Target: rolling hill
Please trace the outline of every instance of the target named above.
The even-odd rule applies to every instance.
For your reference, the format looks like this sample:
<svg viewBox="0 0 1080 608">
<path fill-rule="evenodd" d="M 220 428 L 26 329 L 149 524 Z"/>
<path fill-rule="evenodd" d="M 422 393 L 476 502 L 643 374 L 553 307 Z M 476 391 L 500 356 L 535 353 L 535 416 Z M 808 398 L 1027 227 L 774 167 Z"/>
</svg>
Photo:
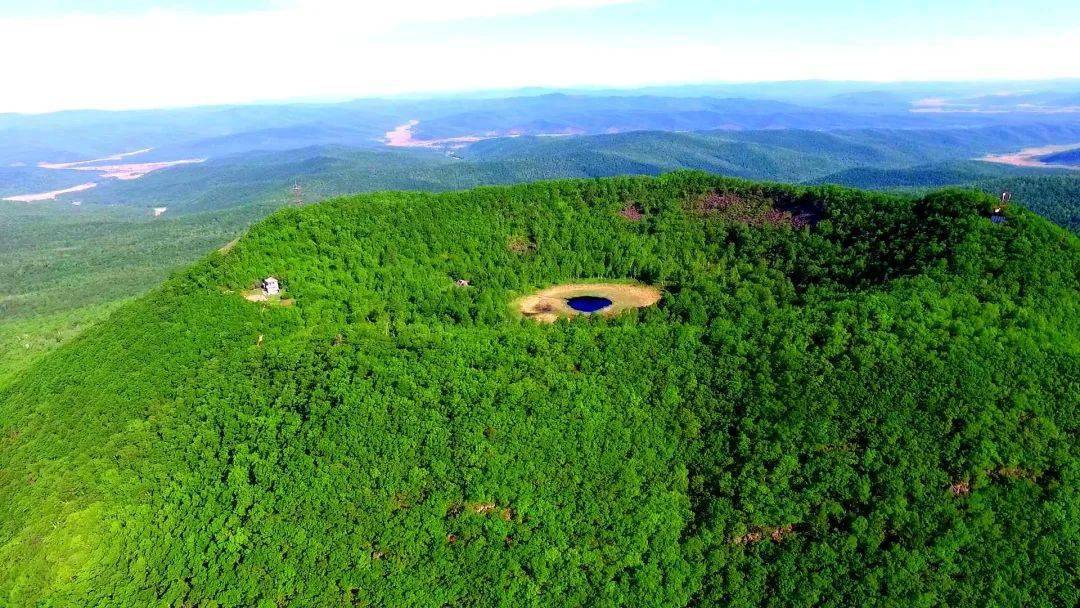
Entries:
<svg viewBox="0 0 1080 608">
<path fill-rule="evenodd" d="M 1006 605 L 1076 605 L 1077 405 L 1080 401 L 1080 239 L 1020 207 L 1009 208 L 1004 224 L 988 220 L 994 198 L 971 191 L 941 191 L 917 199 L 838 188 L 763 184 L 682 171 L 661 177 L 559 181 L 436 194 L 383 192 L 282 210 L 255 225 L 232 248 L 206 257 L 45 357 L 0 389 L 0 595 L 8 605 L 433 606 Z M 515 298 L 556 284 L 595 281 L 648 283 L 663 293 L 654 307 L 543 324 L 516 314 Z M 270 274 L 282 279 L 283 299 L 253 303 L 244 295 Z"/>
<path fill-rule="evenodd" d="M 449 156 L 438 151 L 359 148 L 340 145 L 320 145 L 287 150 L 269 150 L 227 155 L 202 163 L 159 171 L 133 181 L 107 181 L 78 197 L 87 202 L 170 208 L 172 213 L 235 207 L 268 199 L 285 200 L 295 178 L 303 180 L 311 200 L 354 192 L 396 189 L 432 191 L 570 177 L 600 177 L 629 174 L 656 175 L 678 169 L 698 169 L 742 178 L 797 182 L 838 183 L 862 187 L 929 187 L 966 183 L 983 178 L 1048 174 L 1044 171 L 962 161 L 993 152 L 1080 138 L 1080 126 L 1028 125 L 1021 127 L 998 126 L 973 129 L 865 129 L 824 132 L 804 130 L 717 131 L 680 133 L 653 131 L 571 137 L 504 137 L 477 142 Z"/>
<path fill-rule="evenodd" d="M 1051 154 L 1041 157 L 1041 160 L 1045 163 L 1055 165 L 1061 165 L 1073 167 L 1080 167 L 1080 148 L 1068 150 Z"/>
</svg>

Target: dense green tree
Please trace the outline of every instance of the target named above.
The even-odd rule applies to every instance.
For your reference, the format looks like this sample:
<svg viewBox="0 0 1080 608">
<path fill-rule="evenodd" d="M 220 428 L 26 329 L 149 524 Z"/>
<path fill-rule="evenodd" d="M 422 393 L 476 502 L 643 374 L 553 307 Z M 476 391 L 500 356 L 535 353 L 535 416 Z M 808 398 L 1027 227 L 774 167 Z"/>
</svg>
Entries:
<svg viewBox="0 0 1080 608">
<path fill-rule="evenodd" d="M 552 606 L 1076 605 L 1078 527 L 1077 405 L 1080 401 L 1080 239 L 1017 206 L 1000 225 L 988 220 L 994 198 L 973 191 L 947 190 L 916 199 L 837 188 L 761 184 L 687 172 L 651 178 L 560 181 L 439 194 L 381 192 L 279 211 L 255 226 L 228 253 L 215 253 L 43 359 L 0 392 L 0 604 L 16 606 Z M 544 325 L 517 317 L 514 297 L 556 283 L 589 279 L 646 281 L 664 288 L 659 305 L 612 317 L 590 316 Z M 240 295 L 268 274 L 281 278 L 291 306 L 250 303 Z M 642 212 L 638 221 L 619 213 L 631 205 Z"/>
</svg>

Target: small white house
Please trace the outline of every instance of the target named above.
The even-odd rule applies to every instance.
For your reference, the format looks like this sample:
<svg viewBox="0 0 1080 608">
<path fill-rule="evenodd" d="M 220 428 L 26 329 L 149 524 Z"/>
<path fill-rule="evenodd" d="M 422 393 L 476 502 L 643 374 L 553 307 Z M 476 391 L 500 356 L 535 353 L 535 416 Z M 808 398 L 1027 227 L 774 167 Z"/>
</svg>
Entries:
<svg viewBox="0 0 1080 608">
<path fill-rule="evenodd" d="M 280 292 L 280 287 L 279 282 L 276 278 L 272 277 L 268 277 L 262 282 L 263 289 L 266 295 L 278 295 Z"/>
</svg>

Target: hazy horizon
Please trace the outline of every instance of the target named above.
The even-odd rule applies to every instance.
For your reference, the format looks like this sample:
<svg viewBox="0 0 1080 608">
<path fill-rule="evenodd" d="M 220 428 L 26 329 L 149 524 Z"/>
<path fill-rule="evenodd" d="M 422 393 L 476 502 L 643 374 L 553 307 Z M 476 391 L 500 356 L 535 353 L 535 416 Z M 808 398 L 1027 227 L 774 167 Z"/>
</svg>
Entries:
<svg viewBox="0 0 1080 608">
<path fill-rule="evenodd" d="M 293 105 L 330 105 L 369 101 L 416 101 L 466 99 L 502 99 L 548 95 L 631 96 L 717 97 L 713 89 L 741 88 L 747 91 L 731 91 L 730 96 L 736 99 L 740 92 L 746 94 L 748 99 L 782 98 L 782 94 L 763 95 L 751 89 L 757 87 L 770 88 L 808 86 L 835 87 L 849 87 L 851 91 L 840 90 L 817 92 L 816 97 L 822 98 L 847 92 L 889 92 L 894 89 L 946 86 L 964 87 L 995 86 L 1030 87 L 1050 85 L 1071 86 L 1080 84 L 1080 76 L 1054 78 L 1010 79 L 898 80 L 802 79 L 730 81 L 708 81 L 661 83 L 645 83 L 634 86 L 576 86 L 570 87 L 548 86 L 543 84 L 454 90 L 419 90 L 377 95 L 310 96 L 251 99 L 247 100 L 175 105 L 168 104 L 112 108 L 87 106 L 35 111 L 0 110 L 0 115 L 42 115 L 69 112 L 115 112 L 164 111 L 221 107 Z M 1036 90 L 1031 88 L 994 91 L 1000 95 L 1018 95 Z"/>
<path fill-rule="evenodd" d="M 988 8 L 975 2 L 869 7 L 845 0 L 833 0 L 810 7 L 787 1 L 752 4 L 698 0 L 464 0 L 450 4 L 425 0 L 403 0 L 390 6 L 327 0 L 253 0 L 213 3 L 200 0 L 81 2 L 75 9 L 62 2 L 23 3 L 0 0 L 0 55 L 7 56 L 9 89 L 0 101 L 0 112 L 38 113 L 77 109 L 136 109 L 450 95 L 526 89 L 612 89 L 805 81 L 864 82 L 869 84 L 935 82 L 1008 82 L 1070 80 L 1080 77 L 1080 6 L 1055 0 L 998 3 Z"/>
</svg>

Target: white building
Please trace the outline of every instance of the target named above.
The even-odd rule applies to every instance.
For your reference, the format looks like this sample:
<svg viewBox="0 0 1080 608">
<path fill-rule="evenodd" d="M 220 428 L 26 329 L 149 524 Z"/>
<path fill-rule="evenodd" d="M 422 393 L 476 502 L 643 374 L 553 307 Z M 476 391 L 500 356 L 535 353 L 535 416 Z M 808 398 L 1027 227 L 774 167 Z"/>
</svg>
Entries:
<svg viewBox="0 0 1080 608">
<path fill-rule="evenodd" d="M 262 281 L 263 289 L 266 295 L 278 295 L 280 292 L 280 287 L 279 282 L 276 278 L 272 277 L 268 277 Z"/>
</svg>

